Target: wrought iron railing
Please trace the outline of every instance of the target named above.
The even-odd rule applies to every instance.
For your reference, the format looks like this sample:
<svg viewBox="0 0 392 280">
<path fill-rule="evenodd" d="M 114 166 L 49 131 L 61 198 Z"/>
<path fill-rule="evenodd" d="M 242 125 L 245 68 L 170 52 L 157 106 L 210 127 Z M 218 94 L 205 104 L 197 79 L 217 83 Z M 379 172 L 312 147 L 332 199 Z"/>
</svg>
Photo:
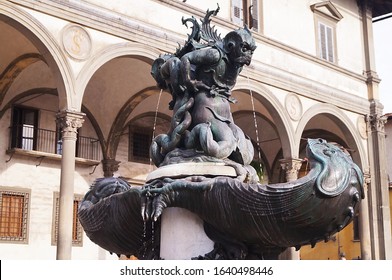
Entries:
<svg viewBox="0 0 392 280">
<path fill-rule="evenodd" d="M 10 149 L 17 148 L 25 150 L 30 150 L 56 154 L 62 154 L 62 140 L 59 132 L 35 127 L 31 125 L 15 125 L 10 128 Z M 76 145 L 76 152 L 75 156 L 78 157 L 93 160 L 102 160 L 102 155 L 99 140 L 94 138 L 81 136 L 78 135 Z"/>
</svg>

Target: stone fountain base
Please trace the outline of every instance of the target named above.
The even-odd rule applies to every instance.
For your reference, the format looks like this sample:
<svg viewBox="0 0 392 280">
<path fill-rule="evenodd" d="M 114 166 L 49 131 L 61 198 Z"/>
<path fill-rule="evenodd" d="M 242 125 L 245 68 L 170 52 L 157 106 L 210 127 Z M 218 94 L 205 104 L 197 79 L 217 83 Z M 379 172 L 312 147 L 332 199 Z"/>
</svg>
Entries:
<svg viewBox="0 0 392 280">
<path fill-rule="evenodd" d="M 214 242 L 208 238 L 203 229 L 203 221 L 195 214 L 183 208 L 174 207 L 172 208 L 168 208 L 164 210 L 161 218 L 161 233 L 160 256 L 162 259 L 169 260 L 189 260 L 195 257 L 202 256 L 213 250 Z"/>
</svg>

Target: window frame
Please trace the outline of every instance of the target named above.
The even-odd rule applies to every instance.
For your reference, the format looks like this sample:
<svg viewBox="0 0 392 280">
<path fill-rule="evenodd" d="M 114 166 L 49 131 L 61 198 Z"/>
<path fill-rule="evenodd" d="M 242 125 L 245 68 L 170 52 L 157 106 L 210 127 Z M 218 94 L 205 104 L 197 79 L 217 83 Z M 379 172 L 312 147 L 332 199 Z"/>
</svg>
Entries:
<svg viewBox="0 0 392 280">
<path fill-rule="evenodd" d="M 26 150 L 31 150 L 36 151 L 38 143 L 38 133 L 37 133 L 39 118 L 39 109 L 31 107 L 23 106 L 19 105 L 15 105 L 12 107 L 11 128 L 12 132 L 10 142 L 10 148 L 18 148 Z M 25 124 L 23 118 L 28 112 L 29 112 L 34 114 L 34 118 L 32 127 L 33 131 L 33 137 L 24 137 L 23 128 L 24 130 L 24 125 L 32 125 L 30 124 Z M 25 138 L 31 138 L 32 142 L 32 148 L 23 147 L 23 143 Z"/>
<path fill-rule="evenodd" d="M 0 243 L 28 244 L 29 229 L 30 213 L 31 193 L 31 189 L 17 188 L 12 188 L 4 187 L 0 186 Z M 21 223 L 20 228 L 21 233 L 20 236 L 2 236 L 2 222 L 3 218 L 2 214 L 3 212 L 4 194 L 8 195 L 17 196 L 23 196 L 23 205 L 21 205 L 21 209 L 22 215 L 20 223 Z"/>
<path fill-rule="evenodd" d="M 337 24 L 343 17 L 336 7 L 329 1 L 324 1 L 311 5 L 310 7 L 314 14 L 315 38 L 316 50 L 316 54 L 318 58 L 329 63 L 338 64 L 338 59 L 337 36 Z M 326 42 L 325 46 L 327 51 L 325 54 L 325 59 L 323 56 L 323 51 L 320 26 L 323 26 L 331 31 L 330 38 L 325 37 Z M 329 59 L 329 55 L 332 51 L 332 59 Z M 328 47 L 330 44 L 330 48 Z"/>
<path fill-rule="evenodd" d="M 73 218 L 72 241 L 72 247 L 83 247 L 83 239 L 84 231 L 77 214 L 80 203 L 83 199 L 84 196 L 79 194 L 74 194 L 73 205 Z M 60 196 L 59 192 L 53 192 L 53 209 L 52 224 L 51 245 L 56 246 L 57 244 L 59 220 L 59 196 Z M 76 207 L 75 205 L 76 202 Z"/>
<path fill-rule="evenodd" d="M 261 27 L 262 4 L 262 0 L 231 0 L 231 21 L 235 24 L 242 27 L 246 24 L 250 29 L 256 32 L 260 32 L 262 28 Z M 251 6 L 253 11 L 251 14 Z M 253 15 L 256 15 L 254 19 Z"/>
<path fill-rule="evenodd" d="M 145 136 L 147 138 L 145 139 L 150 139 L 149 143 L 148 144 L 148 152 L 152 141 L 153 133 L 146 132 L 146 128 L 135 126 L 130 125 L 129 128 L 129 135 L 128 156 L 128 161 L 142 163 L 146 164 L 150 163 L 150 158 L 149 153 L 146 157 L 138 155 L 135 155 L 133 151 L 135 141 L 134 136 L 137 133 Z"/>
<path fill-rule="evenodd" d="M 324 61 L 326 61 L 332 63 L 337 64 L 338 58 L 337 54 L 336 33 L 336 22 L 335 24 L 332 22 L 325 19 L 319 17 L 316 21 L 316 28 L 317 56 Z M 325 29 L 325 53 L 323 50 L 321 34 L 321 27 L 322 25 Z M 331 34 L 330 35 L 328 39 L 327 32 L 328 28 L 329 29 Z M 330 54 L 332 51 L 332 57 Z M 325 59 L 324 57 L 325 54 Z M 331 57 L 332 59 L 329 58 Z"/>
</svg>

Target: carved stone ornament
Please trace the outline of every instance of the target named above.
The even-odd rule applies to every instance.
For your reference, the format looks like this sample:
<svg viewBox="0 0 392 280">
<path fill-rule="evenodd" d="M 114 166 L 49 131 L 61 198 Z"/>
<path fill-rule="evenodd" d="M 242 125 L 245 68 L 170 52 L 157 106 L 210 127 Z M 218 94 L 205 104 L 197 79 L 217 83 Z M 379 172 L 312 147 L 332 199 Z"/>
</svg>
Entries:
<svg viewBox="0 0 392 280">
<path fill-rule="evenodd" d="M 360 135 L 363 139 L 367 139 L 368 138 L 367 133 L 367 127 L 364 116 L 360 115 L 362 116 L 358 116 L 357 123 L 357 128 Z"/>
<path fill-rule="evenodd" d="M 300 159 L 281 159 L 280 162 L 282 169 L 285 170 L 286 174 L 286 180 L 289 182 L 297 179 L 298 177 L 298 173 L 302 165 L 302 160 Z"/>
<path fill-rule="evenodd" d="M 114 174 L 114 172 L 118 171 L 119 167 L 120 161 L 116 161 L 115 159 L 106 159 L 102 160 L 104 175 L 106 177 L 112 177 Z"/>
<path fill-rule="evenodd" d="M 62 35 L 62 42 L 64 49 L 69 56 L 75 59 L 82 60 L 87 59 L 90 55 L 92 46 L 90 37 L 87 31 L 83 27 L 76 25 L 69 25 L 63 28 Z"/>
<path fill-rule="evenodd" d="M 302 114 L 302 104 L 300 100 L 297 95 L 291 93 L 287 95 L 285 99 L 285 107 L 289 115 L 292 120 L 297 121 L 301 118 Z"/>
<path fill-rule="evenodd" d="M 377 114 L 371 114 L 366 116 L 366 120 L 371 131 L 385 132 L 385 124 L 387 121 L 387 117 Z"/>
<path fill-rule="evenodd" d="M 82 125 L 84 121 L 83 116 L 84 118 L 84 113 L 77 113 L 65 111 L 57 114 L 57 118 L 56 121 L 57 123 L 60 127 L 63 134 L 63 138 L 66 137 L 75 137 L 76 139 L 77 131 Z"/>
</svg>

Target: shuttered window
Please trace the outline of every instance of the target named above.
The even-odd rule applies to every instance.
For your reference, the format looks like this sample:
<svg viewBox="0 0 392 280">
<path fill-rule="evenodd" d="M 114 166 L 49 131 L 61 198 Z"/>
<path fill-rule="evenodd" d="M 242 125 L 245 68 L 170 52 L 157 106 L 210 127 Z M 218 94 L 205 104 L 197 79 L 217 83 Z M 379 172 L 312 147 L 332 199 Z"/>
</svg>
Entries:
<svg viewBox="0 0 392 280">
<path fill-rule="evenodd" d="M 232 19 L 233 23 L 242 27 L 246 24 L 249 28 L 255 31 L 259 30 L 259 0 L 232 0 L 232 4 L 231 8 L 232 14 Z"/>
<path fill-rule="evenodd" d="M 329 62 L 334 63 L 338 63 L 337 49 L 338 51 L 337 44 L 336 35 L 337 25 L 340 20 L 343 19 L 343 15 L 340 13 L 338 8 L 330 1 L 323 1 L 316 3 L 312 4 L 310 7 L 314 14 L 315 26 L 315 40 L 317 52 L 317 56 L 322 59 Z"/>
<path fill-rule="evenodd" d="M 319 22 L 318 25 L 319 42 L 320 56 L 321 58 L 333 63 L 334 61 L 335 63 L 334 54 L 333 30 L 330 26 L 328 26 L 323 23 Z"/>
<path fill-rule="evenodd" d="M 242 26 L 244 25 L 243 16 L 244 15 L 243 8 L 243 0 L 232 0 L 232 22 L 236 24 Z"/>
<path fill-rule="evenodd" d="M 259 5 L 258 0 L 251 0 L 252 4 L 250 8 L 250 20 L 249 24 L 250 28 L 251 28 L 256 31 L 259 31 L 259 15 L 258 17 L 259 11 Z"/>
</svg>

